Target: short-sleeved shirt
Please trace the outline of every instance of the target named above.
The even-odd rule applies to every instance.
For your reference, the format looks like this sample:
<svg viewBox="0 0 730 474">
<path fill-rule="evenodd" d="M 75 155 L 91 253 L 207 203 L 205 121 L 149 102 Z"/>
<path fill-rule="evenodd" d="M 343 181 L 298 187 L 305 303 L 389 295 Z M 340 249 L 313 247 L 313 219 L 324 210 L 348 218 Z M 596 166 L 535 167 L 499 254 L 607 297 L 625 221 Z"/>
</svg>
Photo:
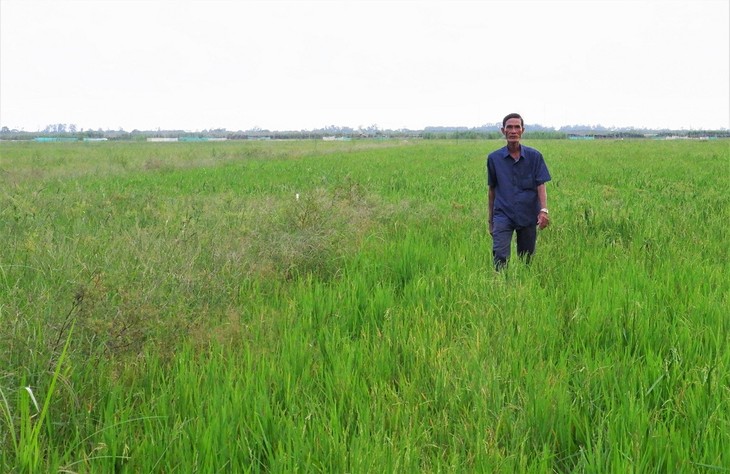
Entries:
<svg viewBox="0 0 730 474">
<path fill-rule="evenodd" d="M 495 193 L 493 218 L 509 218 L 517 228 L 536 224 L 540 208 L 540 204 L 537 192 L 537 187 L 551 179 L 550 175 L 541 153 L 533 148 L 521 145 L 521 157 L 515 161 L 510 155 L 506 146 L 489 154 L 487 160 L 487 176 L 488 186 L 494 189 Z"/>
</svg>

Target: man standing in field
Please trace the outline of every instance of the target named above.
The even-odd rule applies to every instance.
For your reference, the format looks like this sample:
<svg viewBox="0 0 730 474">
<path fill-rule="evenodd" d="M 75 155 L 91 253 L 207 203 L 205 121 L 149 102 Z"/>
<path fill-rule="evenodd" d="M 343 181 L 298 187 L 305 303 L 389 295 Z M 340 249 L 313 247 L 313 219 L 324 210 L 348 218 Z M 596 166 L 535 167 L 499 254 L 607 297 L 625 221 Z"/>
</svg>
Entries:
<svg viewBox="0 0 730 474">
<path fill-rule="evenodd" d="M 516 233 L 518 256 L 525 258 L 528 262 L 535 250 L 537 234 L 537 228 L 543 229 L 549 225 L 549 219 L 545 183 L 551 179 L 550 175 L 541 153 L 536 149 L 522 145 L 520 141 L 524 130 L 524 122 L 520 114 L 512 113 L 504 118 L 501 130 L 507 141 L 506 146 L 489 154 L 487 160 L 487 170 L 489 213 L 489 232 L 493 239 L 493 256 L 495 268 L 499 270 L 505 266 L 509 258 L 512 235 Z"/>
</svg>

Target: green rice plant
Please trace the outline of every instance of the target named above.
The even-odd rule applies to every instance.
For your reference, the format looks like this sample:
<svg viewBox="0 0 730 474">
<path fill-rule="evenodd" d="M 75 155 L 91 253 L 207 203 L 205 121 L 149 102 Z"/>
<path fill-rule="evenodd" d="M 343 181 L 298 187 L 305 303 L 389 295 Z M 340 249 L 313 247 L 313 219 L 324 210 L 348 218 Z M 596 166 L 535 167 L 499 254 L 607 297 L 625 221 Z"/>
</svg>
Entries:
<svg viewBox="0 0 730 474">
<path fill-rule="evenodd" d="M 529 266 L 515 258 L 504 272 L 494 273 L 486 224 L 485 156 L 502 141 L 401 141 L 180 144 L 4 144 L 0 180 L 0 304 L 1 376 L 3 424 L 15 427 L 0 436 L 0 471 L 19 471 L 16 453 L 35 431 L 39 413 L 24 386 L 38 387 L 64 340 L 66 364 L 75 370 L 60 373 L 38 438 L 38 465 L 48 471 L 99 472 L 311 472 L 720 472 L 729 465 L 730 407 L 726 401 L 730 370 L 726 230 L 729 209 L 726 142 L 544 141 L 532 143 L 544 152 L 554 178 L 547 187 L 553 225 L 539 234 L 537 253 Z"/>
<path fill-rule="evenodd" d="M 5 432 L 8 434 L 3 437 L 3 445 L 8 446 L 9 444 L 9 451 L 15 454 L 16 459 L 19 451 L 19 448 L 14 419 L 8 400 L 1 386 L 0 388 L 0 396 L 2 399 L 2 407 L 3 421 L 6 427 Z M 9 440 L 4 439 L 9 437 Z"/>
<path fill-rule="evenodd" d="M 31 386 L 27 386 L 17 392 L 17 405 L 18 415 L 14 416 L 4 391 L 0 390 L 2 398 L 3 420 L 11 442 L 10 446 L 12 449 L 8 457 L 15 460 L 15 465 L 20 472 L 38 472 L 44 470 L 47 462 L 45 458 L 46 453 L 43 444 L 53 439 L 53 429 L 49 417 L 50 404 L 55 394 L 56 386 L 67 358 L 73 333 L 73 323 L 68 332 L 64 346 L 59 355 L 44 397 L 42 406 L 39 405 Z M 45 437 L 40 436 L 45 432 Z"/>
</svg>

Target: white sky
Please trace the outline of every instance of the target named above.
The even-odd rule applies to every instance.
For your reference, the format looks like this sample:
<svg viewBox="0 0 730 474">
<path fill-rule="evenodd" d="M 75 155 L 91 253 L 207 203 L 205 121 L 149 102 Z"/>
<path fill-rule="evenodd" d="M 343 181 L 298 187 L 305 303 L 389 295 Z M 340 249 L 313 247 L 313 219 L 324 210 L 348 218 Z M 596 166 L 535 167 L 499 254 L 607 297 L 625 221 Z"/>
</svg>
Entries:
<svg viewBox="0 0 730 474">
<path fill-rule="evenodd" d="M 33 132 L 53 123 L 76 124 L 78 128 L 139 130 L 170 129 L 199 130 L 217 128 L 244 130 L 256 127 L 273 130 L 309 130 L 330 125 L 420 129 L 426 126 L 475 126 L 497 122 L 508 112 L 521 112 L 527 123 L 558 127 L 575 124 L 683 129 L 730 128 L 730 0 L 620 0 L 526 1 L 389 0 L 285 1 L 0 0 L 0 125 Z"/>
</svg>

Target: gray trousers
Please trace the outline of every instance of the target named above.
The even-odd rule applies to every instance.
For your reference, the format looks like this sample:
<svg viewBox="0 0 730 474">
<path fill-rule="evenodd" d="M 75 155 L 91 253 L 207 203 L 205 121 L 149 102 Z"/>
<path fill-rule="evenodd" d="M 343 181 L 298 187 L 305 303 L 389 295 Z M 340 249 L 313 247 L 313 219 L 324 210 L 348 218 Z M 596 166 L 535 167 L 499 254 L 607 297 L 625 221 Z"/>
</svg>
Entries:
<svg viewBox="0 0 730 474">
<path fill-rule="evenodd" d="M 499 219 L 495 218 L 493 225 L 493 257 L 495 268 L 498 270 L 505 267 L 510 257 L 512 235 L 516 232 L 517 253 L 520 258 L 525 258 L 528 263 L 535 251 L 537 232 L 537 226 L 533 225 L 522 227 L 515 226 L 510 219 Z"/>
</svg>

